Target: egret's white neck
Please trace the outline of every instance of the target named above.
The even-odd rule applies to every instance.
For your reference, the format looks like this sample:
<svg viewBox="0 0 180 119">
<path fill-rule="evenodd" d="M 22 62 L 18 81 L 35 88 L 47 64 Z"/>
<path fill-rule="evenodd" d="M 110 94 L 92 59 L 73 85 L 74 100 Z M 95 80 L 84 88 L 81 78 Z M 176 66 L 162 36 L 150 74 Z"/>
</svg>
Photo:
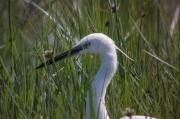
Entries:
<svg viewBox="0 0 180 119">
<path fill-rule="evenodd" d="M 105 104 L 105 98 L 106 90 L 117 68 L 117 57 L 115 49 L 111 49 L 113 50 L 108 50 L 102 54 L 100 54 L 100 55 L 102 62 L 101 66 L 96 75 L 95 75 L 92 83 L 93 97 L 91 97 L 89 96 L 89 92 L 87 93 L 86 110 L 86 119 L 90 119 L 91 112 L 90 111 L 90 107 L 93 107 L 91 106 L 90 105 L 90 99 L 93 100 L 94 105 L 93 105 L 95 109 L 94 109 L 96 117 L 94 118 L 101 119 L 109 119 L 109 116 L 108 116 Z"/>
</svg>

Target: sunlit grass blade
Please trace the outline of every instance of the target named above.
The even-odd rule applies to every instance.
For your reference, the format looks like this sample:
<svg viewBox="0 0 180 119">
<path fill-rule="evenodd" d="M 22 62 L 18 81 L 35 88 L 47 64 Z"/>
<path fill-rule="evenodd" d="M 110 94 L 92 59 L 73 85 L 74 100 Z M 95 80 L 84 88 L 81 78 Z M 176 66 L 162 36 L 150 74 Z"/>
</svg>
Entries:
<svg viewBox="0 0 180 119">
<path fill-rule="evenodd" d="M 145 53 L 153 57 L 162 63 L 174 69 L 179 72 L 180 72 L 180 70 L 175 67 L 164 61 L 158 57 L 150 53 L 145 50 L 143 50 Z"/>
</svg>

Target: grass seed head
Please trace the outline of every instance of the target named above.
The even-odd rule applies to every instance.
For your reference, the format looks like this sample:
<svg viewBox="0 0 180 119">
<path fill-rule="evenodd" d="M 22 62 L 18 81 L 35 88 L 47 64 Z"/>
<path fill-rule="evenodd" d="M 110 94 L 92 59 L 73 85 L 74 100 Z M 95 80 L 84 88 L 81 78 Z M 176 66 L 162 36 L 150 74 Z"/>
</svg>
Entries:
<svg viewBox="0 0 180 119">
<path fill-rule="evenodd" d="M 134 110 L 129 108 L 126 108 L 126 109 L 123 113 L 124 116 L 127 116 L 131 118 L 134 113 Z"/>
<path fill-rule="evenodd" d="M 53 56 L 53 51 L 51 50 L 47 50 L 44 52 L 44 56 L 47 58 L 52 58 Z"/>
</svg>

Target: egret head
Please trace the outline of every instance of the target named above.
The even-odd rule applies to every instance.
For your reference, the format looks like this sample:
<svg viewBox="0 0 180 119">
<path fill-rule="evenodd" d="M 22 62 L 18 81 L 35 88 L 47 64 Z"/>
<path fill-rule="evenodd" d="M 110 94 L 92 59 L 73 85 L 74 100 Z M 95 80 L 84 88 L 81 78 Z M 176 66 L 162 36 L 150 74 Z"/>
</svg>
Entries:
<svg viewBox="0 0 180 119">
<path fill-rule="evenodd" d="M 81 47 L 81 49 L 78 54 L 100 54 L 104 53 L 109 50 L 114 50 L 115 52 L 116 48 L 116 47 L 113 41 L 111 40 L 113 39 L 111 39 L 105 35 L 101 33 L 93 33 L 95 34 L 91 34 L 83 38 L 75 47 Z"/>
</svg>

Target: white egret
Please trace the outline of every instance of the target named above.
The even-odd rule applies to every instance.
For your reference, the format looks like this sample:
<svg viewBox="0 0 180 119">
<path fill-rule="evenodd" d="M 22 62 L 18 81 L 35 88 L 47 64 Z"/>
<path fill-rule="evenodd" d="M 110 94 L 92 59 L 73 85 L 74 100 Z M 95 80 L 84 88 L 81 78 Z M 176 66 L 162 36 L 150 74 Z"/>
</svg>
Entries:
<svg viewBox="0 0 180 119">
<path fill-rule="evenodd" d="M 93 99 L 93 105 L 95 113 L 97 119 L 109 119 L 109 117 L 106 108 L 105 102 L 105 98 L 106 90 L 110 82 L 116 71 L 118 62 L 117 61 L 117 57 L 116 50 L 118 50 L 122 53 L 127 57 L 132 60 L 130 57 L 129 57 L 117 47 L 114 43 L 112 39 L 105 35 L 101 33 L 94 33 L 85 37 L 73 48 L 69 51 L 67 51 L 42 64 L 37 67 L 37 69 L 53 63 L 54 62 L 56 62 L 68 56 L 68 55 L 73 56 L 77 54 L 98 54 L 101 58 L 102 63 L 99 70 L 98 71 L 94 77 L 92 81 L 93 98 L 90 98 L 89 90 L 87 93 L 86 104 L 86 119 L 91 119 L 95 117 L 91 117 L 90 100 L 91 99 Z M 144 116 L 131 116 L 134 118 L 139 119 L 144 119 L 148 117 Z M 121 118 L 124 119 L 122 118 L 126 119 L 126 117 Z"/>
</svg>

